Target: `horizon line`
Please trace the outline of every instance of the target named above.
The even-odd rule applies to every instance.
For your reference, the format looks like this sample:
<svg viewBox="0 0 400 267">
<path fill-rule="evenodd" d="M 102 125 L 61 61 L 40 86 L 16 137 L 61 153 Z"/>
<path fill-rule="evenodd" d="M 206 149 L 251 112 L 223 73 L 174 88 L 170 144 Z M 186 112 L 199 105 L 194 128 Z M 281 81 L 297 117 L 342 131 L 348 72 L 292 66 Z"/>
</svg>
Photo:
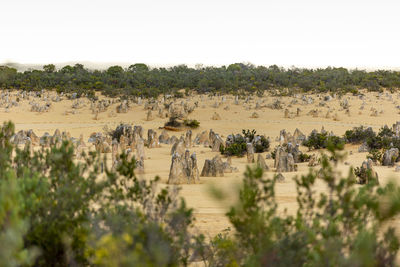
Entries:
<svg viewBox="0 0 400 267">
<path fill-rule="evenodd" d="M 303 64 L 294 65 L 296 64 L 256 64 L 249 61 L 235 62 L 226 64 L 222 63 L 211 64 L 201 63 L 166 63 L 144 62 L 111 61 L 101 61 L 79 60 L 73 60 L 69 61 L 26 63 L 9 60 L 3 60 L 0 64 L 0 66 L 8 66 L 18 68 L 22 68 L 26 70 L 33 69 L 42 69 L 43 65 L 53 64 L 58 68 L 70 65 L 81 64 L 88 69 L 94 70 L 107 69 L 108 67 L 115 66 L 128 67 L 134 64 L 141 63 L 145 64 L 151 68 L 170 67 L 185 65 L 191 68 L 196 68 L 197 66 L 206 67 L 217 67 L 228 66 L 232 64 L 247 64 L 256 66 L 277 66 L 288 70 L 293 68 L 308 69 L 325 69 L 330 67 L 333 68 L 344 68 L 350 70 L 363 70 L 368 71 L 387 70 L 400 71 L 400 66 L 376 66 L 374 67 L 357 65 L 351 66 L 333 64 L 332 65 L 326 64 L 311 65 Z"/>
</svg>

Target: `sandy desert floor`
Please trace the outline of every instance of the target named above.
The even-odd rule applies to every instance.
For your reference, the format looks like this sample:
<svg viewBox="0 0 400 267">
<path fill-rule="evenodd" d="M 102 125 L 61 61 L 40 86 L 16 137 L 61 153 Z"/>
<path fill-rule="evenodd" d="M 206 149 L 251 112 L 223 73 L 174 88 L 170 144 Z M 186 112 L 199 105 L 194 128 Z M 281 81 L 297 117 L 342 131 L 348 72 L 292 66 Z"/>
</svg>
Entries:
<svg viewBox="0 0 400 267">
<path fill-rule="evenodd" d="M 199 101 L 199 106 L 188 117 L 200 121 L 200 127 L 193 131 L 193 138 L 197 133 L 211 129 L 222 136 L 224 140 L 229 133 L 241 133 L 241 129 L 256 129 L 258 134 L 264 134 L 272 140 L 271 149 L 277 145 L 276 139 L 279 135 L 280 130 L 284 129 L 292 133 L 297 128 L 307 135 L 314 129 L 332 131 L 337 135 L 342 135 L 347 130 L 359 125 L 370 126 L 376 131 L 386 124 L 390 126 L 400 119 L 399 111 L 397 107 L 400 98 L 397 94 L 383 93 L 365 93 L 364 99 L 348 94 L 341 99 L 348 99 L 350 114 L 346 114 L 340 106 L 340 101 L 337 97 L 329 101 L 323 101 L 323 95 L 310 95 L 315 101 L 311 104 L 304 104 L 300 97 L 279 97 L 284 108 L 279 110 L 263 107 L 279 98 L 267 96 L 262 98 L 254 97 L 246 104 L 242 98 L 239 105 L 234 105 L 234 96 L 225 96 L 225 102 L 221 103 L 221 96 L 217 97 L 203 97 L 195 96 L 182 100 L 192 102 Z M 24 130 L 33 129 L 37 135 L 41 136 L 46 132 L 53 134 L 56 129 L 70 132 L 72 136 L 77 137 L 82 133 L 86 142 L 92 132 L 103 132 L 104 125 L 113 129 L 120 123 L 126 123 L 143 126 L 146 134 L 148 129 L 153 129 L 160 133 L 159 127 L 163 126 L 167 119 L 158 118 L 154 111 L 154 120 L 147 121 L 144 106 L 135 104 L 127 113 L 117 113 L 113 116 L 109 116 L 110 112 L 115 110 L 117 104 L 113 104 L 107 111 L 99 114 L 98 120 L 94 120 L 90 107 L 89 100 L 85 100 L 86 106 L 76 110 L 76 114 L 64 115 L 65 111 L 72 110 L 72 100 L 63 100 L 59 102 L 53 102 L 49 112 L 39 113 L 30 111 L 29 100 L 21 100 L 18 107 L 12 107 L 8 111 L 4 108 L 0 108 L 0 121 L 12 120 L 16 125 L 16 130 Z M 212 236 L 230 226 L 224 214 L 227 210 L 228 205 L 232 203 L 247 164 L 245 158 L 232 158 L 232 165 L 238 168 L 238 172 L 225 174 L 225 177 L 200 177 L 201 184 L 181 185 L 180 195 L 186 199 L 188 206 L 195 208 L 196 226 L 199 230 L 207 235 Z M 160 148 L 150 149 L 146 148 L 145 171 L 143 175 L 146 179 L 160 175 L 162 187 L 167 181 L 171 162 L 171 145 L 162 144 Z M 295 185 L 291 177 L 307 173 L 309 168 L 306 163 L 300 163 L 297 172 L 284 173 L 286 180 L 277 184 L 276 193 L 278 202 L 291 213 L 297 209 Z M 200 172 L 204 164 L 205 159 L 210 159 L 218 153 L 202 145 L 189 149 L 196 152 Z M 345 151 L 350 152 L 346 160 L 350 165 L 359 166 L 366 157 L 367 153 L 358 153 L 358 146 L 347 146 Z M 376 169 L 383 184 L 392 178 L 399 179 L 400 173 L 396 173 L 393 168 L 377 166 Z M 222 203 L 214 199 L 210 193 L 210 185 L 214 185 L 225 191 L 230 198 Z M 273 159 L 268 159 L 267 163 L 271 170 L 264 175 L 272 177 L 275 173 L 273 166 Z M 338 116 L 338 120 L 324 117 L 329 110 Z M 347 173 L 349 166 L 342 163 L 339 167 L 343 174 Z M 292 118 L 284 118 L 284 112 L 285 108 L 289 109 Z M 221 120 L 211 120 L 214 111 L 220 115 Z M 317 116 L 307 115 L 309 111 L 318 109 Z M 178 137 L 185 132 L 169 132 L 170 136 L 174 135 Z M 324 185 L 318 181 L 318 190 L 325 190 Z M 295 117 L 296 109 L 301 108 L 301 116 Z M 371 116 L 371 107 L 377 111 L 377 116 Z M 251 118 L 252 112 L 257 112 L 260 118 Z M 257 101 L 261 104 L 261 108 L 255 109 Z M 218 108 L 213 107 L 216 102 L 220 103 Z M 307 152 L 307 148 L 301 147 L 302 152 Z M 364 101 L 364 110 L 360 109 Z M 314 150 L 311 154 L 320 152 Z M 229 110 L 224 109 L 228 106 Z"/>
</svg>

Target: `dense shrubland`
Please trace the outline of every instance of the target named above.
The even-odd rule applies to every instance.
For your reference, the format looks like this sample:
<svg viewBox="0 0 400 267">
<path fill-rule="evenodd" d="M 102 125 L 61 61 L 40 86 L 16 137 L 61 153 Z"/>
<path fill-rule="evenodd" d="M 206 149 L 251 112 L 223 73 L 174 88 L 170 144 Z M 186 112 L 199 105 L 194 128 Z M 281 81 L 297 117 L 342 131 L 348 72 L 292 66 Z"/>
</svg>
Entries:
<svg viewBox="0 0 400 267">
<path fill-rule="evenodd" d="M 226 143 L 220 147 L 221 154 L 228 156 L 236 156 L 241 157 L 246 154 L 246 143 L 252 143 L 254 148 L 254 153 L 262 153 L 269 150 L 270 145 L 270 141 L 263 135 L 257 135 L 255 130 L 248 130 L 250 129 L 245 130 L 243 129 L 241 134 L 233 134 L 229 135 Z"/>
<path fill-rule="evenodd" d="M 339 150 L 343 149 L 345 144 L 360 144 L 363 146 L 364 152 L 369 152 L 366 158 L 370 159 L 376 163 L 382 163 L 385 152 L 391 149 L 398 149 L 400 152 L 400 136 L 396 135 L 395 131 L 387 126 L 381 127 L 377 133 L 370 127 L 359 126 L 361 127 L 355 127 L 351 130 L 347 130 L 342 137 L 331 134 L 325 131 L 320 133 L 314 130 L 304 141 L 302 144 L 310 149 L 325 149 L 329 144 L 333 144 Z M 398 156 L 391 161 L 396 162 L 400 161 L 400 156 Z"/>
<path fill-rule="evenodd" d="M 95 153 L 90 153 L 78 162 L 74 160 L 73 144 L 65 142 L 60 146 L 33 152 L 28 147 L 20 149 L 8 142 L 14 131 L 12 123 L 6 123 L 0 130 L 0 241 L 0 266 L 185 266 L 194 261 L 204 261 L 206 266 L 394 266 L 400 242 L 389 223 L 400 211 L 400 188 L 392 183 L 382 186 L 372 182 L 362 186 L 355 185 L 353 170 L 344 178 L 336 171 L 335 164 L 343 158 L 329 142 L 327 148 L 331 156 L 321 156 L 321 171 L 310 170 L 308 174 L 295 178 L 298 208 L 294 214 L 282 213 L 275 198 L 276 179 L 265 176 L 261 168 L 247 167 L 237 202 L 226 215 L 233 227 L 209 240 L 193 231 L 193 213 L 177 195 L 177 188 L 157 187 L 158 177 L 151 181 L 140 180 L 134 175 L 135 160 L 129 162 L 124 154 L 120 156 L 120 162 L 114 171 L 104 165 L 105 171 L 101 172 L 104 160 Z M 327 185 L 328 191 L 320 192 L 315 188 L 317 179 L 321 179 Z M 225 195 L 215 189 L 216 197 Z"/>
<path fill-rule="evenodd" d="M 315 131 L 314 131 L 304 140 L 303 145 L 309 148 L 310 149 L 326 149 L 329 144 L 333 144 L 336 148 L 340 150 L 344 148 L 345 141 L 343 138 L 333 135 L 332 135 L 327 132 L 323 132 L 319 133 Z"/>
<path fill-rule="evenodd" d="M 125 69 L 120 66 L 113 66 L 105 70 L 88 70 L 82 64 L 69 65 L 57 70 L 53 64 L 45 65 L 42 70 L 32 70 L 20 72 L 13 68 L 5 66 L 0 66 L 0 88 L 30 90 L 55 89 L 61 92 L 77 92 L 79 97 L 82 93 L 93 97 L 96 90 L 108 95 L 130 95 L 146 97 L 152 97 L 162 94 L 170 94 L 181 98 L 185 95 L 177 90 L 181 89 L 194 90 L 200 93 L 210 92 L 227 93 L 237 93 L 242 92 L 253 93 L 261 95 L 264 91 L 274 89 L 283 89 L 279 94 L 287 94 L 296 90 L 324 92 L 346 92 L 357 93 L 359 88 L 365 88 L 369 90 L 376 91 L 386 88 L 393 90 L 400 87 L 400 72 L 380 70 L 371 72 L 360 70 L 348 70 L 344 68 L 306 69 L 295 68 L 285 69 L 274 65 L 269 67 L 238 63 L 220 67 L 209 67 L 199 66 L 192 68 L 182 65 L 165 68 L 150 68 L 146 65 L 141 63 L 132 65 Z"/>
<path fill-rule="evenodd" d="M 347 130 L 344 135 L 344 137 L 347 143 L 358 144 L 360 144 L 376 137 L 376 134 L 371 127 L 366 128 L 362 126 L 358 127 L 355 127 L 351 130 Z"/>
</svg>

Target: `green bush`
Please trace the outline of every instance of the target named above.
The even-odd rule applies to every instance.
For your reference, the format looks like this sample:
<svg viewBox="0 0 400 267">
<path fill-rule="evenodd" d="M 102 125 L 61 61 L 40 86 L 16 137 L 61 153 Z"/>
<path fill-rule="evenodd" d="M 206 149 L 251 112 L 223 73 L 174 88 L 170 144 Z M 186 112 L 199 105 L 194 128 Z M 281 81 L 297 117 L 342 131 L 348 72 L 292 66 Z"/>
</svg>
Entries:
<svg viewBox="0 0 400 267">
<path fill-rule="evenodd" d="M 378 134 L 378 136 L 383 138 L 384 137 L 393 137 L 395 133 L 393 133 L 395 132 L 386 125 L 385 126 L 381 128 Z"/>
<path fill-rule="evenodd" d="M 383 152 L 380 150 L 376 149 L 372 149 L 367 156 L 367 158 L 372 160 L 373 162 L 377 163 L 382 161 L 383 156 Z"/>
<path fill-rule="evenodd" d="M 351 130 L 347 130 L 344 135 L 346 142 L 356 144 L 363 143 L 372 138 L 375 138 L 376 136 L 375 132 L 373 131 L 371 127 L 365 128 L 362 126 L 358 127 L 355 127 Z"/>
<path fill-rule="evenodd" d="M 253 140 L 256 134 L 256 130 L 255 129 L 251 130 L 247 129 L 248 130 L 242 129 L 242 133 L 244 137 L 244 138 L 248 138 L 249 140 Z"/>
<path fill-rule="evenodd" d="M 242 130 L 242 135 L 236 135 L 232 134 L 233 141 L 231 140 L 230 144 L 225 146 L 221 146 L 220 149 L 221 154 L 229 156 L 236 156 L 241 157 L 245 155 L 247 150 L 246 145 L 246 140 L 251 143 L 253 143 L 255 153 L 262 153 L 269 150 L 270 144 L 269 140 L 265 136 L 261 135 L 256 135 L 256 130 Z"/>
<path fill-rule="evenodd" d="M 301 153 L 299 157 L 299 161 L 302 162 L 308 162 L 311 158 L 311 156 L 307 154 L 303 153 Z"/>
<path fill-rule="evenodd" d="M 195 129 L 199 127 L 200 126 L 200 122 L 196 120 L 184 120 L 184 125 L 193 129 Z"/>
<path fill-rule="evenodd" d="M 331 144 L 337 149 L 342 150 L 344 147 L 345 142 L 344 139 L 337 136 L 331 136 L 326 132 L 320 133 L 316 132 L 312 132 L 309 136 L 302 144 L 310 149 L 322 149 L 326 148 Z"/>
<path fill-rule="evenodd" d="M 242 157 L 246 154 L 246 144 L 245 142 L 243 143 L 234 143 L 226 147 L 222 146 L 221 145 L 220 150 L 221 154 L 229 156 L 233 156 Z"/>
<path fill-rule="evenodd" d="M 271 158 L 275 160 L 276 156 L 277 147 L 272 151 L 271 152 Z"/>
<path fill-rule="evenodd" d="M 174 97 L 177 98 L 183 98 L 184 96 L 185 95 L 181 92 L 177 91 L 174 92 Z"/>
<path fill-rule="evenodd" d="M 235 136 L 236 135 L 232 134 L 233 139 L 232 142 L 228 145 L 222 145 L 220 148 L 221 155 L 222 154 L 228 156 L 234 156 L 241 157 L 245 155 L 246 153 L 246 140 L 243 136 L 239 135 Z"/>
<path fill-rule="evenodd" d="M 8 267 L 27 265 L 32 265 L 35 259 L 38 255 L 38 250 L 33 247 L 24 246 L 24 237 L 28 230 L 28 221 L 20 215 L 23 205 L 23 195 L 21 194 L 16 181 L 15 174 L 11 172 L 7 172 L 2 176 L 2 180 L 0 182 L 0 266 L 4 266 Z"/>
<path fill-rule="evenodd" d="M 386 126 L 381 128 L 376 136 L 368 138 L 366 142 L 367 146 L 371 149 L 373 150 L 382 149 L 389 149 L 392 147 L 396 147 L 400 149 L 400 138 L 396 136 L 392 129 L 391 129 Z"/>
</svg>

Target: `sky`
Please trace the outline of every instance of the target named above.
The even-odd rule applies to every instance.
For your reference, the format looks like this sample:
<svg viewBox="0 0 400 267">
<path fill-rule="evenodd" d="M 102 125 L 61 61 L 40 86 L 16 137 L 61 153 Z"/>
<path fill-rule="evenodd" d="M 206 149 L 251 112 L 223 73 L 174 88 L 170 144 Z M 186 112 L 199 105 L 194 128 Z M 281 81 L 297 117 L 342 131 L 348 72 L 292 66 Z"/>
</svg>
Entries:
<svg viewBox="0 0 400 267">
<path fill-rule="evenodd" d="M 306 67 L 323 67 L 330 66 L 373 69 L 378 68 L 400 68 L 400 41 L 398 13 L 400 9 L 400 1 L 316 0 L 195 0 L 108 0 L 0 0 L 0 63 L 14 62 L 30 64 L 40 64 L 70 62 L 108 62 L 133 63 L 141 62 L 154 66 L 164 66 L 180 64 L 223 65 L 238 62 L 260 65 L 270 65 Z"/>
</svg>

